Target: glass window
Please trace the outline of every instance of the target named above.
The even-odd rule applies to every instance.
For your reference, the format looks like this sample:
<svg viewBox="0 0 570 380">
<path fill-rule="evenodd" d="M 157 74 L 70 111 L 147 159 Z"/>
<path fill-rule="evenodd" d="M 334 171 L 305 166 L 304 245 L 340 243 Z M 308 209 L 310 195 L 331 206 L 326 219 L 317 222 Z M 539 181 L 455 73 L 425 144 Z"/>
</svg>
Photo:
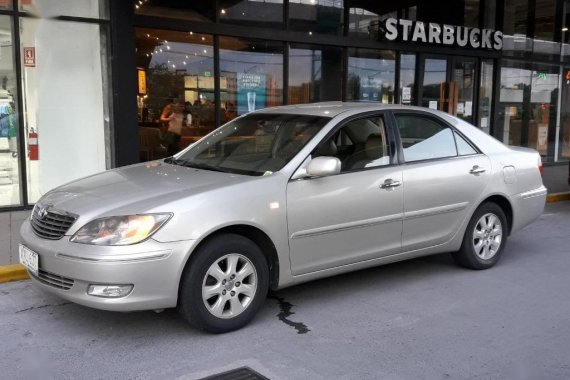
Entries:
<svg viewBox="0 0 570 380">
<path fill-rule="evenodd" d="M 289 29 L 294 31 L 305 32 L 311 34 L 315 33 L 339 35 L 343 35 L 344 13 L 343 0 L 289 0 Z"/>
<path fill-rule="evenodd" d="M 249 40 L 230 37 L 220 37 L 221 101 L 221 121 L 224 123 L 240 115 L 263 108 L 281 105 L 283 98 L 283 44 L 279 42 L 270 42 L 258 40 Z"/>
<path fill-rule="evenodd" d="M 487 59 L 481 59 L 481 72 L 479 92 L 479 109 L 477 122 L 477 126 L 482 129 L 485 133 L 489 133 L 490 129 L 491 115 L 491 110 L 493 90 L 493 60 Z"/>
<path fill-rule="evenodd" d="M 385 4 L 379 2 L 357 1 L 352 1 L 349 11 L 349 34 L 350 36 L 374 40 L 378 40 L 380 28 L 385 20 L 390 17 L 397 18 L 398 16 L 397 11 L 390 11 L 386 13 L 382 13 Z"/>
<path fill-rule="evenodd" d="M 473 27 L 479 27 L 479 0 L 464 0 L 464 13 L 463 22 L 462 26 Z"/>
<path fill-rule="evenodd" d="M 196 1 L 174 0 L 134 0 L 135 13 L 139 14 L 160 17 L 182 19 L 199 22 L 211 22 L 215 21 L 216 11 L 216 1 Z"/>
<path fill-rule="evenodd" d="M 48 17 L 67 16 L 103 19 L 108 18 L 107 0 L 59 0 L 55 1 L 51 0 L 19 0 L 19 7 L 20 11 L 30 13 L 42 17 Z"/>
<path fill-rule="evenodd" d="M 242 0 L 240 1 L 220 1 L 219 4 L 220 9 L 219 14 L 219 21 L 223 23 L 245 25 L 254 27 L 273 28 L 282 28 L 283 24 L 283 0 Z"/>
<path fill-rule="evenodd" d="M 566 160 L 570 160 L 570 67 L 565 67 L 563 72 L 565 76 L 562 82 L 561 94 L 562 98 L 560 120 L 561 118 L 558 148 L 558 158 Z"/>
<path fill-rule="evenodd" d="M 18 139 L 20 127 L 18 123 L 17 111 L 17 81 L 15 69 L 12 19 L 8 16 L 0 16 L 0 72 L 1 76 L 0 99 L 0 207 L 5 206 L 17 205 L 21 203 L 19 155 L 24 153 L 19 151 L 18 147 L 19 141 Z M 33 155 L 37 152 L 36 148 L 30 147 Z M 29 61 L 30 65 L 35 63 L 35 57 L 33 61 Z"/>
<path fill-rule="evenodd" d="M 13 4 L 12 0 L 0 0 L 0 9 L 12 9 L 13 5 Z"/>
<path fill-rule="evenodd" d="M 433 119 L 425 116 L 413 114 L 395 114 L 397 127 L 399 131 L 404 153 L 404 159 L 408 162 L 423 160 L 457 156 L 457 152 L 454 138 L 452 130 L 448 127 Z"/>
<path fill-rule="evenodd" d="M 499 110 L 499 122 L 495 130 L 495 137 L 507 144 L 512 145 L 530 147 L 539 151 L 542 156 L 549 156 L 549 139 L 554 140 L 553 136 L 549 136 L 549 131 L 555 129 L 557 96 L 559 75 L 557 67 L 552 65 L 527 63 L 508 60 L 504 60 L 501 70 L 501 84 Z"/>
<path fill-rule="evenodd" d="M 209 132 L 215 127 L 214 106 L 215 100 L 213 50 L 213 37 L 210 35 L 141 28 L 136 29 L 137 74 L 139 87 L 137 99 L 138 105 L 140 159 L 145 161 L 161 158 L 175 153 Z"/>
<path fill-rule="evenodd" d="M 400 104 L 415 104 L 416 102 L 414 92 L 416 60 L 416 54 L 401 54 L 400 59 Z"/>
<path fill-rule="evenodd" d="M 556 0 L 536 0 L 534 29 L 533 52 L 535 55 L 539 55 L 546 59 L 551 58 L 560 54 L 560 45 L 558 42 L 554 42 L 556 11 Z"/>
<path fill-rule="evenodd" d="M 288 98 L 289 104 L 308 103 L 322 101 L 337 100 L 341 100 L 342 70 L 342 49 L 334 47 L 295 45 L 291 45 L 289 53 L 289 79 Z"/>
<path fill-rule="evenodd" d="M 458 154 L 461 156 L 468 155 L 477 154 L 477 152 L 463 137 L 456 133 L 454 133 L 455 139 L 457 146 Z"/>
<path fill-rule="evenodd" d="M 331 156 L 339 158 L 342 164 L 340 172 L 344 172 L 388 165 L 390 164 L 390 153 L 383 116 L 376 116 L 354 120 L 349 122 L 327 140 L 320 144 L 313 153 L 313 156 Z"/>
<path fill-rule="evenodd" d="M 105 170 L 110 162 L 109 101 L 107 63 L 107 29 L 97 24 L 26 18 L 21 18 L 21 47 L 24 52 L 31 47 L 35 48 L 35 65 L 30 65 L 26 52 L 22 56 L 23 64 L 22 83 L 24 94 L 26 145 L 31 147 L 36 141 L 37 153 L 30 149 L 27 159 L 28 179 L 28 195 L 30 202 L 34 202 L 42 195 L 61 184 Z"/>
<path fill-rule="evenodd" d="M 395 62 L 395 52 L 391 51 L 372 50 L 364 49 L 349 49 L 348 71 L 347 92 L 347 100 L 363 100 L 380 102 L 385 104 L 394 102 Z"/>
<path fill-rule="evenodd" d="M 194 145 L 186 152 L 175 160 L 171 160 L 170 163 L 209 170 L 259 176 L 264 175 L 269 175 L 285 166 L 330 119 L 325 117 L 301 115 L 263 114 L 255 113 L 236 120 L 223 126 L 219 131 L 206 137 Z"/>
<path fill-rule="evenodd" d="M 504 8 L 503 31 L 504 35 L 503 44 L 503 52 L 513 55 L 522 55 L 526 51 L 530 51 L 531 49 L 532 41 L 527 36 L 528 0 L 504 0 Z"/>
<path fill-rule="evenodd" d="M 483 26 L 483 28 L 490 29 L 495 29 L 496 19 L 496 11 L 497 3 L 496 5 L 497 0 L 483 0 L 484 2 Z"/>
</svg>

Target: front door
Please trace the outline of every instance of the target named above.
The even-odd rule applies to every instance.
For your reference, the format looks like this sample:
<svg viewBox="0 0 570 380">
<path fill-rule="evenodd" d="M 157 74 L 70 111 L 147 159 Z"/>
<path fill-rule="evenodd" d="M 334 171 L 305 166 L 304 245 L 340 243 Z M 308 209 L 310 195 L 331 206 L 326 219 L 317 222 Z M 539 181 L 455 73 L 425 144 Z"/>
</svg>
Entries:
<svg viewBox="0 0 570 380">
<path fill-rule="evenodd" d="M 291 269 L 294 276 L 400 253 L 402 228 L 403 194 L 402 171 L 398 165 L 393 165 L 395 152 L 391 152 L 382 115 L 351 120 L 318 146 L 311 156 L 334 156 L 342 162 L 341 173 L 325 177 L 293 180 L 287 186 L 287 213 L 289 234 Z"/>
<path fill-rule="evenodd" d="M 475 79 L 476 77 L 477 59 L 468 57 L 422 56 L 420 60 L 420 73 L 419 104 L 422 106 L 443 111 L 458 117 L 468 122 L 473 124 L 475 120 L 476 100 L 475 92 L 476 86 Z"/>
</svg>

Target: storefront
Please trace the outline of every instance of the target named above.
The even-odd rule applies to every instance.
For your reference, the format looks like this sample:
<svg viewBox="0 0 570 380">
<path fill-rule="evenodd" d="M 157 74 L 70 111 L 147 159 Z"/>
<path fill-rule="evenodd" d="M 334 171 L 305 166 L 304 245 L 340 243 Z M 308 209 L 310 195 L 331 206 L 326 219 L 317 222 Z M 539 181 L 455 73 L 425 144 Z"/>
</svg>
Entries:
<svg viewBox="0 0 570 380">
<path fill-rule="evenodd" d="M 109 88 L 108 53 L 109 14 L 105 1 L 69 0 L 0 0 L 0 209 L 4 211 L 28 207 L 47 191 L 65 182 L 104 170 L 112 165 Z"/>
<path fill-rule="evenodd" d="M 0 207 L 26 207 L 51 188 L 72 179 L 117 166 L 160 158 L 184 147 L 225 122 L 250 111 L 270 106 L 337 100 L 417 105 L 442 110 L 468 121 L 507 144 L 536 148 L 548 163 L 570 160 L 570 52 L 567 14 L 570 0 L 459 0 L 455 1 L 287 0 L 228 0 L 206 1 L 164 0 L 109 1 L 101 0 L 20 0 L 16 5 L 9 0 L 0 0 L 1 53 L 0 72 L 3 78 L 0 95 L 0 123 Z M 169 118 L 177 118 L 180 138 L 164 138 Z"/>
</svg>

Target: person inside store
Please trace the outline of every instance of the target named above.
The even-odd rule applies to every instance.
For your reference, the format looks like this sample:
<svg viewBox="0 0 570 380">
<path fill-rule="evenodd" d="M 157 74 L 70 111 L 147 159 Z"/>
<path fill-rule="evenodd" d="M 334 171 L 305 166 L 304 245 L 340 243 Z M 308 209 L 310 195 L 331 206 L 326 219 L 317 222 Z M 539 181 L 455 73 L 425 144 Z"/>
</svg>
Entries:
<svg viewBox="0 0 570 380">
<path fill-rule="evenodd" d="M 184 120 L 184 104 L 183 99 L 178 96 L 172 96 L 168 104 L 164 107 L 160 117 L 160 119 L 162 126 L 161 130 L 162 134 L 161 139 L 163 143 L 167 148 L 168 155 L 171 156 L 178 152 L 179 148 L 179 144 L 181 137 Z"/>
</svg>

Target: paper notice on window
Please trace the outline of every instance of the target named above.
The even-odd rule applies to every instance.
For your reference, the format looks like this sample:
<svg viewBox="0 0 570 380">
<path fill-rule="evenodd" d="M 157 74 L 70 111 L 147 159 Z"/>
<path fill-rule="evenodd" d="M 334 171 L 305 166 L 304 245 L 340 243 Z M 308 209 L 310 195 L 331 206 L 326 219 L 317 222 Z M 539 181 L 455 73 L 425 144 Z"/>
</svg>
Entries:
<svg viewBox="0 0 570 380">
<path fill-rule="evenodd" d="M 464 103 L 461 102 L 457 104 L 457 112 L 456 110 L 457 115 L 463 115 L 464 113 L 464 105 L 465 107 Z"/>
<path fill-rule="evenodd" d="M 403 87 L 402 90 L 402 102 L 403 104 L 407 104 L 411 103 L 411 88 L 409 87 Z"/>
<path fill-rule="evenodd" d="M 488 128 L 488 118 L 486 117 L 482 117 L 480 123 L 480 127 L 483 128 Z"/>
<path fill-rule="evenodd" d="M 468 101 L 466 102 L 465 103 L 464 112 L 464 116 L 471 116 L 472 114 L 472 107 L 473 103 L 472 101 Z"/>
<path fill-rule="evenodd" d="M 436 101 L 429 101 L 429 107 L 430 109 L 434 109 L 437 110 L 438 108 L 438 102 Z"/>
</svg>

